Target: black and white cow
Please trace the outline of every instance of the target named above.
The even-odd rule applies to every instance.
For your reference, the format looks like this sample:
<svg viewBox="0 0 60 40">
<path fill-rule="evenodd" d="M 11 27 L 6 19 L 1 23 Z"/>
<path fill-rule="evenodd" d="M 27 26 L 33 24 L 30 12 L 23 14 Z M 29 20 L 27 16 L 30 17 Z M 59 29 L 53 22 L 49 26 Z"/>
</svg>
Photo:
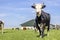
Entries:
<svg viewBox="0 0 60 40">
<path fill-rule="evenodd" d="M 42 4 L 34 4 L 33 3 L 32 8 L 34 8 L 36 12 L 35 25 L 36 27 L 39 31 L 39 37 L 41 34 L 42 39 L 44 35 L 44 30 L 47 25 L 47 31 L 49 31 L 50 25 L 50 14 L 47 13 L 42 10 L 42 9 L 46 7 L 46 5 Z"/>
<path fill-rule="evenodd" d="M 0 29 L 2 32 L 3 35 L 4 23 L 4 22 L 0 20 Z"/>
</svg>

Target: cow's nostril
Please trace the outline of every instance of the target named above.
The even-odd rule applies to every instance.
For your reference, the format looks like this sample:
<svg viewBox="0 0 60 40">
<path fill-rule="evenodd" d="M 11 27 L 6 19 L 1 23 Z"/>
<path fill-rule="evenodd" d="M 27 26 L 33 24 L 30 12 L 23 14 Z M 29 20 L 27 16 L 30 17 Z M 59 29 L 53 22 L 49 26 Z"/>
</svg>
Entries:
<svg viewBox="0 0 60 40">
<path fill-rule="evenodd" d="M 36 13 L 39 14 L 39 12 Z"/>
</svg>

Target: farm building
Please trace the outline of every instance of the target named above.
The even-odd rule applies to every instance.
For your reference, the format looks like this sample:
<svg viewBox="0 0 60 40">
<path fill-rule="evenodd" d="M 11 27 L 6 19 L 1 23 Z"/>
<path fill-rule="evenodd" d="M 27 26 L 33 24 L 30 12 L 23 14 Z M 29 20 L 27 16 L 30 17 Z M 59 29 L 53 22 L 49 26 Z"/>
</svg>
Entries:
<svg viewBox="0 0 60 40">
<path fill-rule="evenodd" d="M 56 23 L 55 27 L 56 29 L 60 29 L 60 25 L 57 25 Z"/>
<path fill-rule="evenodd" d="M 55 25 L 51 24 L 50 25 L 50 29 L 55 29 Z"/>
<path fill-rule="evenodd" d="M 31 20 L 30 20 L 26 22 L 21 24 L 21 29 L 25 28 L 28 29 L 34 29 L 33 25 L 34 27 L 34 19 L 33 19 Z M 50 29 L 53 29 L 60 28 L 60 26 L 58 25 L 50 24 Z"/>
<path fill-rule="evenodd" d="M 33 25 L 34 27 L 34 20 L 32 20 L 34 19 L 30 20 L 26 22 L 21 24 L 21 29 L 34 29 Z"/>
</svg>

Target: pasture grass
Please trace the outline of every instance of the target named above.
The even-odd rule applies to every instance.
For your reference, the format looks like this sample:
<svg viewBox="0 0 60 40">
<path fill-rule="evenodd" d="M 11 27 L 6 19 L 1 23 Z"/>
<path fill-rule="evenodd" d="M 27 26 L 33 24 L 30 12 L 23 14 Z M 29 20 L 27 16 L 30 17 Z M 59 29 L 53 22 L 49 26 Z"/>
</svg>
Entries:
<svg viewBox="0 0 60 40">
<path fill-rule="evenodd" d="M 33 31 L 35 30 L 12 30 L 8 29 L 10 30 L 4 30 L 4 34 L 2 35 L 0 30 L 0 40 L 60 40 L 60 30 L 56 30 L 55 29 L 53 30 L 49 30 L 51 31 L 47 33 L 46 29 L 45 31 L 45 34 L 50 34 L 48 35 L 43 38 L 38 37 L 36 36 L 40 33 Z"/>
</svg>

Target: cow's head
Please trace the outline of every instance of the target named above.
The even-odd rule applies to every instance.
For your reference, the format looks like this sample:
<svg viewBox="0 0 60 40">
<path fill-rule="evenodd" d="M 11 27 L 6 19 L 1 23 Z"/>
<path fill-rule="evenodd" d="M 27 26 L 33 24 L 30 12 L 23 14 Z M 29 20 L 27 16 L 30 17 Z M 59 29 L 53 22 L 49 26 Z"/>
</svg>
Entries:
<svg viewBox="0 0 60 40">
<path fill-rule="evenodd" d="M 42 15 L 41 14 L 41 10 L 47 6 L 43 4 L 45 3 L 42 4 L 33 4 L 31 7 L 35 9 L 37 17 L 38 16 Z"/>
</svg>

